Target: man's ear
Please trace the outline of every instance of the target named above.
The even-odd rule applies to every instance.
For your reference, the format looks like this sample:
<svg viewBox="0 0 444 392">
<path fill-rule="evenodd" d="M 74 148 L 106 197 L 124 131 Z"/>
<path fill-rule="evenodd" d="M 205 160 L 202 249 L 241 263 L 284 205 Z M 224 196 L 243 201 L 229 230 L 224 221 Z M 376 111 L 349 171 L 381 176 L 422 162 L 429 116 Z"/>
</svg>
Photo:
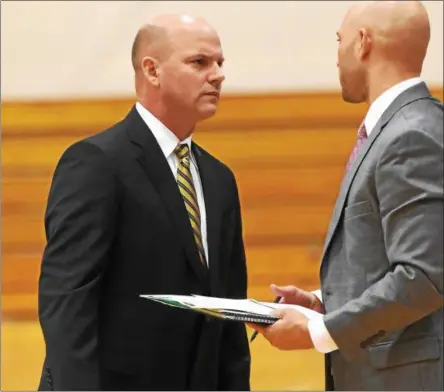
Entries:
<svg viewBox="0 0 444 392">
<path fill-rule="evenodd" d="M 370 34 L 368 30 L 364 28 L 361 28 L 359 32 L 358 53 L 358 57 L 359 57 L 361 61 L 367 58 L 371 50 L 372 46 L 372 40 Z"/>
<path fill-rule="evenodd" d="M 160 71 L 159 62 L 155 59 L 151 57 L 147 56 L 142 59 L 142 70 L 144 75 L 152 85 L 158 86 L 160 83 L 159 79 L 160 73 Z"/>
</svg>

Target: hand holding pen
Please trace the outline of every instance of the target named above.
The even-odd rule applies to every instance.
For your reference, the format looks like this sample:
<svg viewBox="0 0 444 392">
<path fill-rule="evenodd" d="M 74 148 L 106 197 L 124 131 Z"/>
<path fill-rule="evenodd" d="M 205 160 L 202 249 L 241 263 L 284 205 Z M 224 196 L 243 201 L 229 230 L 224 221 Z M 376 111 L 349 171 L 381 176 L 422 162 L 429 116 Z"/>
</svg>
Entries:
<svg viewBox="0 0 444 392">
<path fill-rule="evenodd" d="M 293 304 L 303 306 L 321 313 L 324 313 L 323 305 L 322 303 L 313 292 L 307 291 L 299 288 L 295 286 L 278 286 L 273 283 L 270 287 L 271 291 L 277 296 L 273 302 L 274 303 L 279 303 L 283 299 L 282 303 Z M 256 330 L 251 337 L 250 342 L 252 342 L 258 334 Z"/>
</svg>

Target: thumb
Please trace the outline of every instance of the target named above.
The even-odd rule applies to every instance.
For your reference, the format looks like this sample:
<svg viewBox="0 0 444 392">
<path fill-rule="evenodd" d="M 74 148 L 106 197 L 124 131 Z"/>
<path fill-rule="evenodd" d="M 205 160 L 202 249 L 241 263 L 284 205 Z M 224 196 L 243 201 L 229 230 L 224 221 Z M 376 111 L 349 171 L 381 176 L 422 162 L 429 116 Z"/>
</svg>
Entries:
<svg viewBox="0 0 444 392">
<path fill-rule="evenodd" d="M 277 296 L 281 296 L 283 297 L 287 296 L 291 296 L 295 295 L 298 291 L 298 289 L 294 286 L 278 286 L 274 284 L 273 283 L 270 287 L 271 291 Z"/>
<path fill-rule="evenodd" d="M 270 311 L 270 315 L 275 317 L 282 318 L 286 313 L 286 309 L 276 309 L 271 312 Z"/>
</svg>

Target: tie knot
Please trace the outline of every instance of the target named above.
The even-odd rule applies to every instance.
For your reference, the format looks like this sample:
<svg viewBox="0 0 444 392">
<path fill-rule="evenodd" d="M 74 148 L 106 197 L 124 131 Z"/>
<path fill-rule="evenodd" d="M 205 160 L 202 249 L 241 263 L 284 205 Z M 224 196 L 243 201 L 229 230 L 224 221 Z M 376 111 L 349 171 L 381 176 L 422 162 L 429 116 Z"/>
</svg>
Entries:
<svg viewBox="0 0 444 392">
<path fill-rule="evenodd" d="M 357 135 L 358 139 L 366 139 L 367 137 L 367 133 L 366 129 L 365 124 L 363 121 L 360 127 L 359 127 Z"/>
<path fill-rule="evenodd" d="M 177 157 L 181 160 L 185 158 L 188 158 L 190 153 L 190 150 L 187 144 L 179 144 L 175 149 L 174 151 Z"/>
</svg>

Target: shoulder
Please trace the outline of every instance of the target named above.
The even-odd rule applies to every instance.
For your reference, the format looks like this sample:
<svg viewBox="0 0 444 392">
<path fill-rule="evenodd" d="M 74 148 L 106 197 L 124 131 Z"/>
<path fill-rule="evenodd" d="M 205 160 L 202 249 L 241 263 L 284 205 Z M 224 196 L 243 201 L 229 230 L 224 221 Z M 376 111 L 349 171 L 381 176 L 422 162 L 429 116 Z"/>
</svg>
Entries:
<svg viewBox="0 0 444 392">
<path fill-rule="evenodd" d="M 106 129 L 92 135 L 76 141 L 66 148 L 62 154 L 61 159 L 73 158 L 77 159 L 106 160 L 111 159 L 119 152 L 119 146 L 121 146 L 125 138 L 125 129 L 123 121 L 118 123 L 117 123 Z"/>
<path fill-rule="evenodd" d="M 381 143 L 388 148 L 391 146 L 403 146 L 408 147 L 412 143 L 423 143 L 430 144 L 442 149 L 443 143 L 443 103 L 433 97 L 428 97 L 413 101 L 405 105 L 397 111 L 384 128 L 379 138 Z"/>
<path fill-rule="evenodd" d="M 121 144 L 126 139 L 125 124 L 123 120 L 102 131 L 88 137 L 83 140 L 83 142 L 93 145 L 102 150 L 106 153 L 112 154 Z"/>
<path fill-rule="evenodd" d="M 419 99 L 408 104 L 401 108 L 395 116 L 396 120 L 396 126 L 401 134 L 406 132 L 410 133 L 413 131 L 417 131 L 413 133 L 420 135 L 421 134 L 428 135 L 430 138 L 442 141 L 443 127 L 443 104 L 438 100 L 429 96 L 428 98 Z"/>
<path fill-rule="evenodd" d="M 378 141 L 380 148 L 379 168 L 389 163 L 394 168 L 398 168 L 404 171 L 409 170 L 416 174 L 421 173 L 420 167 L 435 173 L 442 172 L 442 165 L 443 143 L 443 110 L 442 103 L 432 98 L 428 98 L 415 101 L 405 106 L 399 110 L 382 131 Z"/>
</svg>

